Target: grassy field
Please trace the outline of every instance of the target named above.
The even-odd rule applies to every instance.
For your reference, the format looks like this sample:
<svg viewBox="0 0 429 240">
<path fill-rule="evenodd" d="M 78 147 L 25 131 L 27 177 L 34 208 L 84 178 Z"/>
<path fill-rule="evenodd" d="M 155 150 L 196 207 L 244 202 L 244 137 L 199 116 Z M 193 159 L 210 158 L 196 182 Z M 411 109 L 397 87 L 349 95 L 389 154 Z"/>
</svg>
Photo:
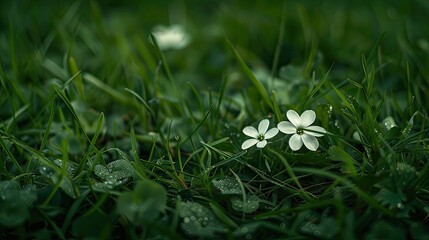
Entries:
<svg viewBox="0 0 429 240">
<path fill-rule="evenodd" d="M 38 1 L 21 0 L 0 2 L 0 239 L 429 239 L 429 137 L 428 133 L 429 75 L 429 2 L 422 0 L 400 1 L 297 1 L 132 1 Z"/>
</svg>

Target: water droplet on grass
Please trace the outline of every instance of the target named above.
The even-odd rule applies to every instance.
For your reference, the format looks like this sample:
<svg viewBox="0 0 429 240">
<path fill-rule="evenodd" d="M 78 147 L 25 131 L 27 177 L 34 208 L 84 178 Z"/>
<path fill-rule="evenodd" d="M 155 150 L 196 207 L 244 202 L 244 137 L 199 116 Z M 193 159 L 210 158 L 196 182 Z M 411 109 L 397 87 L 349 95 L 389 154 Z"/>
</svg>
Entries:
<svg viewBox="0 0 429 240">
<path fill-rule="evenodd" d="M 214 179 L 212 182 L 215 187 L 220 190 L 222 194 L 241 194 L 241 189 L 239 184 L 237 180 L 230 178 L 227 178 L 219 180 Z"/>
<path fill-rule="evenodd" d="M 253 195 L 249 195 L 251 196 L 248 196 L 245 202 L 241 199 L 237 197 L 231 199 L 232 206 L 234 210 L 241 212 L 250 213 L 255 212 L 259 207 L 259 198 Z"/>
</svg>

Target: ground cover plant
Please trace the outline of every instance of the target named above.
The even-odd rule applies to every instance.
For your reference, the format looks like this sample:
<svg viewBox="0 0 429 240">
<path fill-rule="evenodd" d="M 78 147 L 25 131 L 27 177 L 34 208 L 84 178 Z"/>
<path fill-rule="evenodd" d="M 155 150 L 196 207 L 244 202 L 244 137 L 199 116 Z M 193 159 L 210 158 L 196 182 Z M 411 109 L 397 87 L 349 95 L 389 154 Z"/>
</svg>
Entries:
<svg viewBox="0 0 429 240">
<path fill-rule="evenodd" d="M 324 1 L 316 4 L 310 1 L 155 1 L 98 1 L 22 1 L 0 2 L 0 239 L 429 239 L 429 173 L 428 122 L 429 30 L 426 26 L 429 4 L 425 1 Z"/>
</svg>

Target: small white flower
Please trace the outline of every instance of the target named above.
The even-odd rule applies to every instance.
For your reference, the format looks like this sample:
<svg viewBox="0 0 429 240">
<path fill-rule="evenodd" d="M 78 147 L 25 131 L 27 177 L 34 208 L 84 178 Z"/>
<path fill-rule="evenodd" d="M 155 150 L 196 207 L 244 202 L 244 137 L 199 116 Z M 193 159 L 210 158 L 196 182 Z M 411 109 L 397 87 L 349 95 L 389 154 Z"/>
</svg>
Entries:
<svg viewBox="0 0 429 240">
<path fill-rule="evenodd" d="M 183 48 L 188 45 L 190 41 L 190 37 L 185 31 L 181 25 L 173 25 L 169 27 L 161 26 L 163 25 L 159 25 L 155 27 L 153 32 L 152 32 L 155 37 L 159 47 L 161 50 L 172 49 L 179 49 Z"/>
<path fill-rule="evenodd" d="M 316 120 L 316 115 L 314 111 L 310 110 L 304 111 L 299 117 L 298 113 L 290 109 L 286 114 L 289 121 L 283 121 L 277 124 L 277 128 L 282 132 L 288 134 L 293 134 L 289 141 L 289 145 L 292 150 L 295 151 L 299 150 L 303 144 L 311 151 L 316 151 L 319 146 L 319 143 L 316 137 L 320 137 L 324 135 L 327 131 L 323 128 L 318 126 L 309 126 Z"/>
<path fill-rule="evenodd" d="M 266 139 L 269 139 L 275 136 L 280 131 L 275 127 L 268 130 L 269 124 L 269 120 L 267 119 L 263 119 L 259 124 L 257 129 L 251 126 L 248 126 L 243 129 L 243 133 L 248 136 L 253 138 L 245 141 L 243 143 L 241 147 L 244 150 L 249 148 L 255 145 L 255 143 L 258 148 L 263 148 L 265 147 L 267 143 Z"/>
</svg>

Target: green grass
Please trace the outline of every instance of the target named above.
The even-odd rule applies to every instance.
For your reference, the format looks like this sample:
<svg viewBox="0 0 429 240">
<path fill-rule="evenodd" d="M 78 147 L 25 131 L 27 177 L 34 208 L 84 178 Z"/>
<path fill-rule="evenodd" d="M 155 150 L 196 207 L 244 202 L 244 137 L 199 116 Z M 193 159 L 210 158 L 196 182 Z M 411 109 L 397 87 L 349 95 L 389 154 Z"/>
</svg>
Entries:
<svg viewBox="0 0 429 240">
<path fill-rule="evenodd" d="M 426 23 L 429 6 L 425 1 L 376 1 L 364 4 L 359 1 L 313 3 L 305 1 L 274 1 L 270 4 L 244 1 L 194 1 L 141 3 L 135 0 L 126 3 L 86 1 L 65 1 L 58 5 L 46 0 L 38 3 L 31 1 L 7 1 L 0 4 L 0 239 L 375 239 L 428 239 L 429 199 L 428 97 L 429 32 Z M 247 137 L 242 131 L 246 126 L 257 127 L 261 119 L 270 119 L 270 128 L 287 119 L 287 110 L 316 111 L 315 125 L 325 128 L 328 133 L 318 138 L 320 145 L 317 151 L 291 150 L 288 135 L 281 133 L 269 140 L 265 148 L 240 149 Z M 158 25 L 182 24 L 191 38 L 190 44 L 180 49 L 164 49 L 152 31 Z"/>
</svg>

